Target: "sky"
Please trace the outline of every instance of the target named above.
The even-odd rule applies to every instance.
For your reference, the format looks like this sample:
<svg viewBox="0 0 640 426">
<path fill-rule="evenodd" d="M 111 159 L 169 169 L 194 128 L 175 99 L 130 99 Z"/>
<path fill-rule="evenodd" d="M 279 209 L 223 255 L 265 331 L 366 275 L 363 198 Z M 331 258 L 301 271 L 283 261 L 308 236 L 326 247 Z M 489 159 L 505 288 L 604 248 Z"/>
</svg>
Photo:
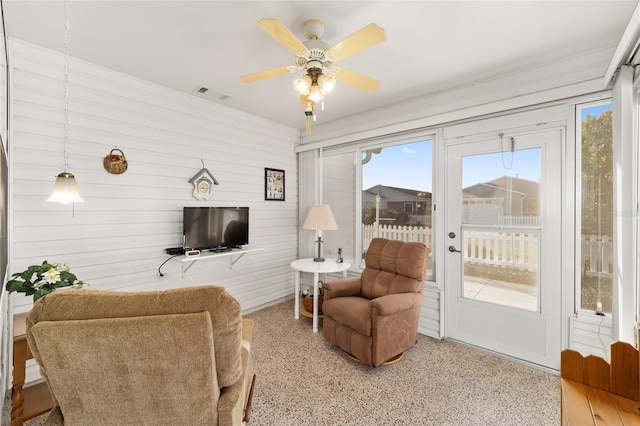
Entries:
<svg viewBox="0 0 640 426">
<path fill-rule="evenodd" d="M 432 192 L 432 140 L 384 148 L 381 153 L 372 155 L 371 159 L 363 168 L 363 188 L 367 189 L 378 184 Z M 529 180 L 540 181 L 540 149 L 516 150 L 511 163 L 511 152 L 504 152 L 504 163 L 507 167 L 511 166 L 510 170 L 504 168 L 502 155 L 498 153 L 465 157 L 463 164 L 463 188 L 479 182 L 486 182 L 505 175 L 516 176 Z"/>
<path fill-rule="evenodd" d="M 383 148 L 381 154 L 373 154 L 370 161 L 363 168 L 363 188 L 367 189 L 378 184 L 432 192 L 432 140 Z"/>
<path fill-rule="evenodd" d="M 381 154 L 374 154 L 369 162 L 363 166 L 363 189 L 367 189 L 378 184 L 432 192 L 432 140 L 383 148 Z M 467 187 L 476 183 L 485 182 L 506 175 L 540 182 L 540 149 L 515 150 L 512 163 L 510 152 L 479 155 L 465 157 L 463 161 L 463 187 Z M 612 108 L 612 104 L 604 104 L 581 109 L 581 119 L 585 120 L 587 115 L 598 116 L 603 112 Z"/>
</svg>

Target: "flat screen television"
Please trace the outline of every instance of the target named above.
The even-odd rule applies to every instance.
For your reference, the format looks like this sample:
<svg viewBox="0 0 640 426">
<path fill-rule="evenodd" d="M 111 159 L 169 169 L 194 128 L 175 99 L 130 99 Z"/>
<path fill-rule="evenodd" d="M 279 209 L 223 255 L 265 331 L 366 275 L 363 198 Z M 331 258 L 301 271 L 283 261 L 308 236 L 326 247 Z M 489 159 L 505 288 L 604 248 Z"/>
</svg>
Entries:
<svg viewBox="0 0 640 426">
<path fill-rule="evenodd" d="M 218 251 L 241 247 L 249 243 L 249 207 L 183 207 L 183 246 L 185 250 L 190 249 Z"/>
</svg>

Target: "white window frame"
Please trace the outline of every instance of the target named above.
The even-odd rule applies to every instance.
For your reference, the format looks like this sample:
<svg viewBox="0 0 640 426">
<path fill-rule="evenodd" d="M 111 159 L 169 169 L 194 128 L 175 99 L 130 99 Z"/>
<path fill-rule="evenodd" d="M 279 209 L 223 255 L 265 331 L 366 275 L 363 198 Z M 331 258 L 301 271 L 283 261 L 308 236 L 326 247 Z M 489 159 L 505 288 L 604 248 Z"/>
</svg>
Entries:
<svg viewBox="0 0 640 426">
<path fill-rule="evenodd" d="M 574 312 L 579 317 L 590 318 L 594 316 L 595 311 L 583 309 L 581 307 L 582 283 L 581 279 L 582 273 L 581 255 L 582 217 L 582 126 L 581 111 L 589 108 L 611 104 L 613 109 L 613 101 L 611 97 L 577 103 L 573 106 L 574 114 L 575 156 L 575 218 L 575 278 L 574 285 L 575 289 L 574 300 Z M 605 318 L 611 322 L 612 313 L 605 313 Z"/>
<path fill-rule="evenodd" d="M 431 140 L 432 142 L 432 163 L 431 167 L 432 179 L 432 202 L 435 206 L 437 181 L 436 168 L 436 151 L 437 135 L 435 130 L 428 130 L 426 131 L 418 131 L 403 135 L 394 135 L 367 141 L 359 141 L 334 147 L 328 147 L 321 149 L 320 156 L 320 162 L 325 157 L 353 152 L 354 158 L 356 194 L 356 206 L 353 219 L 355 223 L 360 224 L 362 219 L 362 153 L 365 151 L 378 148 L 383 148 Z M 437 287 L 436 282 L 436 231 L 437 221 L 435 211 L 432 216 L 432 228 L 434 231 L 432 234 L 432 274 L 425 277 L 425 283 L 430 286 Z M 355 255 L 362 252 L 362 237 L 361 226 L 355 226 L 356 234 Z M 351 267 L 351 271 L 359 273 L 362 267 L 358 259 L 354 259 Z"/>
</svg>

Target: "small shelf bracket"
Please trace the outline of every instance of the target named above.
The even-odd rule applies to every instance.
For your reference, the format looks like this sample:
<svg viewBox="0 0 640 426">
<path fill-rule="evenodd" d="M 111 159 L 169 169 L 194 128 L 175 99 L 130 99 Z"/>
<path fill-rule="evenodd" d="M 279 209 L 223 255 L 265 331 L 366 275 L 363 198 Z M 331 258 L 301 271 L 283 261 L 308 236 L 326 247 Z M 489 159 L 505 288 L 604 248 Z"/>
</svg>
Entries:
<svg viewBox="0 0 640 426">
<path fill-rule="evenodd" d="M 241 253 L 234 259 L 232 255 L 229 259 L 229 269 L 231 270 L 237 261 L 245 255 L 247 253 Z"/>
<path fill-rule="evenodd" d="M 194 265 L 196 261 L 205 260 L 229 256 L 229 269 L 232 270 L 234 265 L 247 253 L 257 251 L 263 250 L 263 247 L 252 247 L 250 248 L 245 248 L 238 250 L 219 253 L 201 254 L 200 256 L 192 257 L 184 257 L 178 258 L 182 263 L 182 275 L 183 277 L 190 268 Z"/>
</svg>

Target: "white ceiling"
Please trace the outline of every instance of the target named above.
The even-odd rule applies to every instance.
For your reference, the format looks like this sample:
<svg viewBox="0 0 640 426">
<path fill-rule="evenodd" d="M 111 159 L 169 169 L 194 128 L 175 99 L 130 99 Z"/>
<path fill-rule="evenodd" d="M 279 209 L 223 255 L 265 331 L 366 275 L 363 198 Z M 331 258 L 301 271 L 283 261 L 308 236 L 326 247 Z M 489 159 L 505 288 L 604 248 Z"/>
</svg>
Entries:
<svg viewBox="0 0 640 426">
<path fill-rule="evenodd" d="M 362 73 L 380 80 L 379 90 L 368 94 L 341 83 L 325 100 L 326 111 L 318 111 L 318 121 L 325 122 L 387 106 L 558 60 L 578 53 L 606 47 L 614 50 L 637 3 L 633 1 L 328 1 L 70 1 L 70 55 L 124 73 L 300 129 L 304 128 L 304 114 L 291 82 L 302 73 L 280 76 L 250 84 L 239 82 L 241 75 L 293 64 L 293 54 L 256 25 L 260 18 L 277 18 L 303 41 L 300 26 L 306 19 L 320 19 L 326 23 L 325 41 L 332 45 L 373 21 L 386 30 L 387 41 L 338 62 L 338 66 Z M 64 44 L 64 2 L 56 0 L 47 1 L 3 0 L 7 35 L 62 52 Z M 193 93 L 198 86 L 209 87 L 210 93 L 203 95 Z M 223 101 L 216 98 L 221 93 L 230 97 Z"/>
</svg>

